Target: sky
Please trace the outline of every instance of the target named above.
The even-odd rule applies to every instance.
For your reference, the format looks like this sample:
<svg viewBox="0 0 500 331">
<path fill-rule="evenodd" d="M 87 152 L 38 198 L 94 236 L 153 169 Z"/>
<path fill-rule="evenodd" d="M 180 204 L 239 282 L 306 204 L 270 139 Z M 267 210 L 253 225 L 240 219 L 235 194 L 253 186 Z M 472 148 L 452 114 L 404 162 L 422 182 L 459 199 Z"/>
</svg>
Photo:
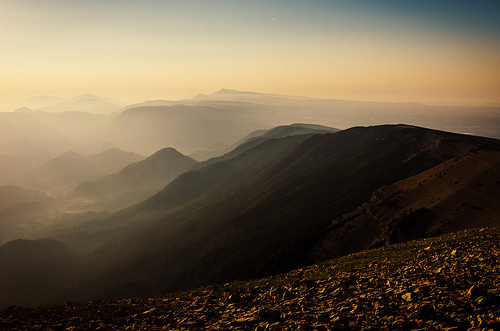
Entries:
<svg viewBox="0 0 500 331">
<path fill-rule="evenodd" d="M 128 103 L 154 99 L 179 99 L 224 88 L 240 90 L 341 99 L 372 101 L 401 101 L 457 105 L 500 105 L 500 1 L 447 1 L 345 0 L 260 0 L 246 1 L 224 0 L 186 0 L 182 1 L 156 0 L 0 0 L 0 104 L 20 99 L 44 95 L 67 97 L 88 93 L 111 97 Z"/>
</svg>

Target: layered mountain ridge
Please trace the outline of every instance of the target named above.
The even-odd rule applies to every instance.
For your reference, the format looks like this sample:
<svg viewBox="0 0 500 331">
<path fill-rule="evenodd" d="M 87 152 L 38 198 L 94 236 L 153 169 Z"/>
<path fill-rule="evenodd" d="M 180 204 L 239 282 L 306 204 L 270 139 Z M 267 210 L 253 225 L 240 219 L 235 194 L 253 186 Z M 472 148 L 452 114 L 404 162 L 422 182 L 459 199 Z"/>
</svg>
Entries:
<svg viewBox="0 0 500 331">
<path fill-rule="evenodd" d="M 117 171 L 128 164 L 142 159 L 143 157 L 135 153 L 122 151 L 114 148 L 105 150 L 101 152 L 89 155 L 85 155 L 72 151 L 66 152 L 53 159 L 52 159 L 38 167 L 30 173 L 25 181 L 35 182 L 37 187 L 48 189 L 63 191 L 67 190 L 89 180 L 103 176 Z"/>
<path fill-rule="evenodd" d="M 287 137 L 269 140 L 231 159 L 210 165 L 202 169 L 184 173 L 156 195 L 142 203 L 118 213 L 109 221 L 120 229 L 94 255 L 93 260 L 109 261 L 114 258 L 110 270 L 120 270 L 122 286 L 108 293 L 127 295 L 127 285 L 131 291 L 155 292 L 235 279 L 273 274 L 306 264 L 309 255 L 332 221 L 367 201 L 381 187 L 418 174 L 452 158 L 475 149 L 498 150 L 498 141 L 449 133 L 403 125 L 393 126 L 359 127 L 331 134 Z M 101 265 L 96 271 L 101 289 L 118 283 L 114 272 L 108 273 L 110 265 Z M 119 247 L 128 247 L 126 252 Z"/>
<path fill-rule="evenodd" d="M 108 210 L 116 210 L 139 202 L 149 197 L 161 189 L 179 175 L 193 167 L 197 162 L 172 148 L 165 148 L 160 150 L 144 160 L 129 164 L 119 171 L 95 181 L 81 184 L 71 194 L 71 196 L 85 197 L 88 199 L 94 199 L 98 205 L 103 205 Z"/>
<path fill-rule="evenodd" d="M 368 127 L 356 127 L 336 132 L 318 132 L 270 137 L 229 157 L 198 164 L 193 170 L 182 173 L 151 198 L 96 221 L 91 221 L 60 238 L 66 239 L 87 236 L 96 238 L 97 248 L 83 256 L 78 275 L 60 282 L 65 285 L 52 300 L 76 300 L 93 298 L 139 296 L 209 284 L 270 275 L 291 270 L 308 264 L 372 247 L 445 233 L 460 229 L 499 224 L 500 210 L 493 205 L 498 199 L 500 141 L 493 139 L 463 135 L 407 125 L 383 125 Z"/>
</svg>

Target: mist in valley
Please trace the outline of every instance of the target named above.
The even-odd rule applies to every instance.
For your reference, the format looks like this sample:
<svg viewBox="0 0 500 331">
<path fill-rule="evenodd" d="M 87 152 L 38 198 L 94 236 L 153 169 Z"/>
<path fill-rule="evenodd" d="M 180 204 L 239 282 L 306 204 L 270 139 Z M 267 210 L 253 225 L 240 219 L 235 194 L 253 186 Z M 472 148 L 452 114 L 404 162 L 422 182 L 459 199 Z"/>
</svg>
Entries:
<svg viewBox="0 0 500 331">
<path fill-rule="evenodd" d="M 225 290 L 227 282 L 273 277 L 295 270 L 306 281 L 305 268 L 353 253 L 472 229 L 500 226 L 500 66 L 500 8 L 494 1 L 411 3 L 396 1 L 264 1 L 246 2 L 222 1 L 97 1 L 75 2 L 22 0 L 0 4 L 0 34 L 2 38 L 0 100 L 0 328 L 8 324 L 1 315 L 23 310 L 16 307 L 91 300 L 156 296 L 210 285 Z M 288 290 L 278 293 L 268 294 L 286 301 Z M 334 293 L 348 295 L 349 282 Z M 227 303 L 237 305 L 241 297 L 231 296 Z M 499 298 L 485 293 L 483 303 Z M 348 314 L 359 313 L 356 305 Z M 425 291 L 411 293 L 415 298 Z"/>
<path fill-rule="evenodd" d="M 156 281 L 139 281 L 139 288 L 124 282 L 124 291 L 105 293 L 115 280 L 108 273 L 134 263 L 145 247 L 157 245 L 157 240 L 178 234 L 167 250 L 170 262 L 155 262 L 149 266 L 135 266 L 139 269 L 175 266 L 180 272 L 170 273 L 169 288 L 174 289 L 227 278 L 214 274 L 203 280 L 192 279 L 185 273 L 198 265 L 184 252 L 181 233 L 195 224 L 190 221 L 185 223 L 184 218 L 215 220 L 230 219 L 232 208 L 218 216 L 209 210 L 224 200 L 219 212 L 230 206 L 238 207 L 244 199 L 230 197 L 260 177 L 259 173 L 314 135 L 332 134 L 349 128 L 392 123 L 401 123 L 451 132 L 496 138 L 500 137 L 498 107 L 471 108 L 434 106 L 411 103 L 383 103 L 334 100 L 223 90 L 207 95 L 200 95 L 184 100 L 146 102 L 129 106 L 103 114 L 99 110 L 50 112 L 41 109 L 29 110 L 24 108 L 1 114 L 2 136 L 1 172 L 0 245 L 5 259 L 23 259 L 26 270 L 13 268 L 20 273 L 30 270 L 57 283 L 50 295 L 40 289 L 35 296 L 7 296 L 5 303 L 12 302 L 36 304 L 60 298 L 90 298 L 82 293 L 88 290 L 96 296 L 147 294 L 158 290 Z M 215 232 L 203 226 L 190 235 L 196 242 L 211 232 L 201 254 L 209 256 L 229 243 L 221 244 L 236 235 L 234 225 Z M 71 284 L 87 283 L 87 277 L 102 279 L 101 286 L 69 291 L 60 289 Z M 45 252 L 55 261 L 39 264 L 30 262 L 35 251 Z M 118 253 L 114 247 L 130 240 L 138 245 Z M 59 265 L 56 278 L 50 263 Z M 127 238 L 133 233 L 141 233 L 136 239 Z M 346 204 L 355 207 L 358 202 L 354 199 Z M 161 237 L 153 236 L 151 231 L 160 231 Z M 25 279 L 25 285 L 28 289 L 31 279 Z M 275 208 L 266 207 L 265 215 Z M 114 254 L 123 255 L 116 261 Z M 41 279 L 38 286 L 45 286 Z"/>
</svg>

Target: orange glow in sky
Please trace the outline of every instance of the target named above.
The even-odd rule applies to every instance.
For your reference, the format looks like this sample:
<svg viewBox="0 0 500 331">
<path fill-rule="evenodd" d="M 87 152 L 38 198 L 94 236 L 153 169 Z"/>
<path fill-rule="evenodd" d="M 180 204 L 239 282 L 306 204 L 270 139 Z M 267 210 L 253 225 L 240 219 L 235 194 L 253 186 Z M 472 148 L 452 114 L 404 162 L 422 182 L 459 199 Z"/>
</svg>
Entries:
<svg viewBox="0 0 500 331">
<path fill-rule="evenodd" d="M 404 2 L 338 1 L 150 1 L 104 1 L 20 0 L 0 2 L 0 38 L 2 45 L 0 56 L 0 102 L 42 95 L 72 96 L 83 93 L 99 94 L 130 102 L 161 98 L 168 99 L 182 98 L 199 93 L 209 93 L 221 88 L 344 99 L 382 101 L 404 101 L 440 104 L 500 104 L 500 48 L 499 5 L 487 0 L 459 5 L 452 1 L 439 1 L 432 5 L 400 4 Z"/>
</svg>

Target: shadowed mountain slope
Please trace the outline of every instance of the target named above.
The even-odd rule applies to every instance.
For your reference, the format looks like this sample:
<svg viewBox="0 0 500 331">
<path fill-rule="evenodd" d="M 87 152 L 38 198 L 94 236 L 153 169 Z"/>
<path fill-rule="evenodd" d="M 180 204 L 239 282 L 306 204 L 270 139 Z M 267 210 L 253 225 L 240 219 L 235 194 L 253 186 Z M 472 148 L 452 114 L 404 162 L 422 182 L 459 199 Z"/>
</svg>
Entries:
<svg viewBox="0 0 500 331">
<path fill-rule="evenodd" d="M 123 228 L 111 240 L 93 255 L 94 264 L 88 269 L 93 289 L 100 294 L 126 295 L 129 290 L 154 293 L 164 289 L 173 289 L 275 273 L 305 264 L 308 260 L 308 253 L 323 236 L 331 221 L 369 200 L 377 189 L 415 175 L 453 158 L 474 150 L 499 150 L 500 143 L 496 140 L 455 134 L 404 125 L 387 125 L 374 127 L 357 127 L 332 134 L 289 137 L 269 140 L 235 157 L 180 176 L 156 195 L 141 204 L 117 213 L 110 223 Z M 476 226 L 472 219 L 469 227 Z"/>
<path fill-rule="evenodd" d="M 0 247 L 0 294 L 0 306 L 15 304 L 40 304 L 52 302 L 58 291 L 69 285 L 69 281 L 74 277 L 79 263 L 77 254 L 67 245 L 52 239 L 47 238 L 34 241 L 21 239 L 12 241 Z"/>
<path fill-rule="evenodd" d="M 327 234 L 317 243 L 310 256 L 313 261 L 319 261 L 378 246 L 420 238 L 423 238 L 479 226 L 500 225 L 500 170 L 500 151 L 478 148 L 459 155 L 428 170 L 411 177 L 376 190 L 370 200 L 352 211 L 334 220 L 326 230 Z"/>
<path fill-rule="evenodd" d="M 213 158 L 199 164 L 198 168 L 221 161 L 230 159 L 241 154 L 242 153 L 270 139 L 283 138 L 296 135 L 318 134 L 333 133 L 340 130 L 332 128 L 326 126 L 310 124 L 295 123 L 290 125 L 279 126 L 268 130 L 258 130 L 250 133 L 234 145 L 230 147 L 227 153 L 218 157 Z"/>
<path fill-rule="evenodd" d="M 165 148 L 155 153 L 146 159 L 135 163 L 130 164 L 119 171 L 93 182 L 81 184 L 76 190 L 70 194 L 74 197 L 85 197 L 89 199 L 93 199 L 95 204 L 104 208 L 114 210 L 126 207 L 139 202 L 151 196 L 162 188 L 179 175 L 193 167 L 197 162 L 171 148 Z"/>
<path fill-rule="evenodd" d="M 495 203 L 498 195 L 500 141 L 493 139 L 455 134 L 407 125 L 385 125 L 373 127 L 357 127 L 334 133 L 297 135 L 267 140 L 231 158 L 183 173 L 152 197 L 138 204 L 115 213 L 108 218 L 92 218 L 73 229 L 64 229 L 57 238 L 66 238 L 69 245 L 91 239 L 93 251 L 85 255 L 77 275 L 71 278 L 72 287 L 65 287 L 66 281 L 61 280 L 62 287 L 53 289 L 60 301 L 94 298 L 141 296 L 201 285 L 275 274 L 304 266 L 316 260 L 362 249 L 459 229 L 498 224 L 499 210 Z M 335 249 L 336 239 L 357 242 L 344 251 Z M 361 208 L 374 206 L 368 218 Z"/>
</svg>

